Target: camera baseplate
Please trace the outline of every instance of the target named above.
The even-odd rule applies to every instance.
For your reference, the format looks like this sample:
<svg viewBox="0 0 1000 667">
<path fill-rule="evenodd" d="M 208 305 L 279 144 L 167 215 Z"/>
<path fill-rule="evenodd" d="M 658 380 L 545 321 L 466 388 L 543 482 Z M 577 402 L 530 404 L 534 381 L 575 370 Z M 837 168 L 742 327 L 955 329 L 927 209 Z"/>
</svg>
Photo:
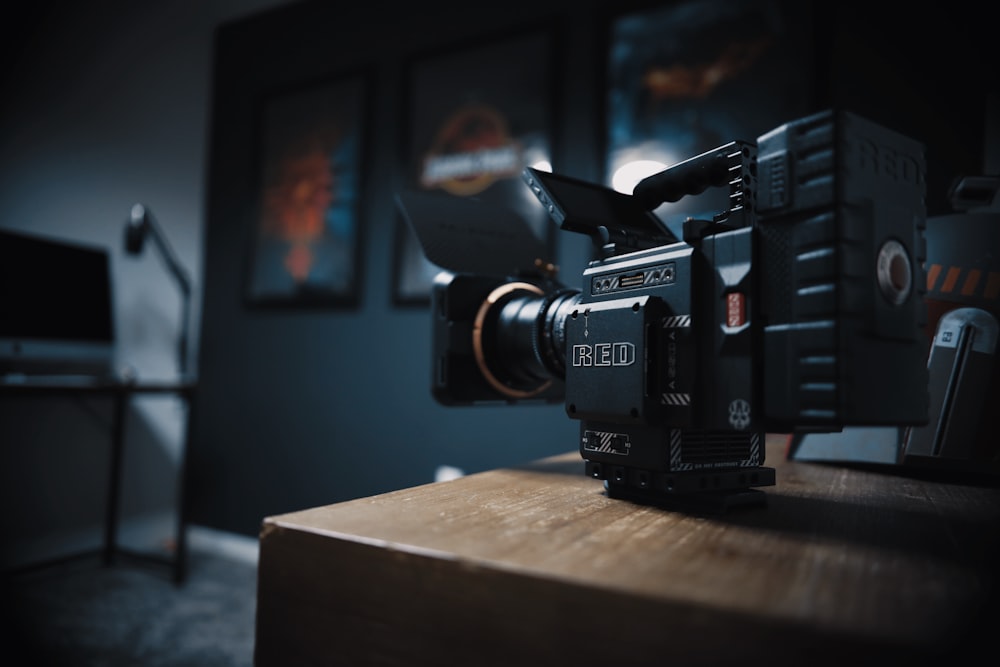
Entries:
<svg viewBox="0 0 1000 667">
<path fill-rule="evenodd" d="M 585 464 L 585 474 L 589 477 L 602 480 L 609 497 L 668 508 L 697 509 L 714 512 L 723 512 L 736 507 L 766 504 L 766 494 L 754 486 L 767 486 L 775 484 L 775 469 L 768 467 L 761 467 L 714 470 L 710 469 L 681 472 L 658 472 L 587 460 Z"/>
</svg>

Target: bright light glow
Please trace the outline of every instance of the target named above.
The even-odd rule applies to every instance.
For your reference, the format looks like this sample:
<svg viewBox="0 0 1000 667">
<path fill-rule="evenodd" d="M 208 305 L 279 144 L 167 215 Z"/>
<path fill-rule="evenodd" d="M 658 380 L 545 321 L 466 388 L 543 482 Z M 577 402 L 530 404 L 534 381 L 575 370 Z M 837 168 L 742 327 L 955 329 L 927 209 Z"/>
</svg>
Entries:
<svg viewBox="0 0 1000 667">
<path fill-rule="evenodd" d="M 636 184 L 644 178 L 664 170 L 668 165 L 662 162 L 654 160 L 634 160 L 624 164 L 616 170 L 612 178 L 612 189 L 628 194 L 632 194 Z"/>
<path fill-rule="evenodd" d="M 532 164 L 531 166 L 539 171 L 552 172 L 552 167 L 551 163 L 547 160 L 539 160 Z"/>
<path fill-rule="evenodd" d="M 442 482 L 457 479 L 464 476 L 464 471 L 460 468 L 448 465 L 439 465 L 435 472 L 435 482 Z"/>
</svg>

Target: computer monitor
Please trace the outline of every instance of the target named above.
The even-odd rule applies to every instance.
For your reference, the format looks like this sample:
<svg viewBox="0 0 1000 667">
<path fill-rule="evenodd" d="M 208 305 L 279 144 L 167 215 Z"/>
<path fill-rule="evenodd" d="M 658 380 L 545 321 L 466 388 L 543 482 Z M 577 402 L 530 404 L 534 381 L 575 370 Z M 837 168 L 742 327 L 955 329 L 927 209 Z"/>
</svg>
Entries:
<svg viewBox="0 0 1000 667">
<path fill-rule="evenodd" d="M 110 258 L 107 248 L 7 229 L 0 229 L 0 374 L 110 375 L 114 364 L 115 331 Z"/>
</svg>

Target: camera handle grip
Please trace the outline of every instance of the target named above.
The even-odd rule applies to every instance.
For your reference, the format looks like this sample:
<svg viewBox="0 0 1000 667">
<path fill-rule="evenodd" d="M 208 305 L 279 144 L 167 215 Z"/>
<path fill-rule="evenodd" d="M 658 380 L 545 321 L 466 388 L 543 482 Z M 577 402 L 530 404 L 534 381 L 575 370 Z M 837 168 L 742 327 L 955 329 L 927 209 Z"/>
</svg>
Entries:
<svg viewBox="0 0 1000 667">
<path fill-rule="evenodd" d="M 741 150 L 740 141 L 730 143 L 680 162 L 642 180 L 634 187 L 633 196 L 647 210 L 651 211 L 664 202 L 675 202 L 687 195 L 695 195 L 700 194 L 710 187 L 726 185 L 730 179 L 732 154 Z"/>
</svg>

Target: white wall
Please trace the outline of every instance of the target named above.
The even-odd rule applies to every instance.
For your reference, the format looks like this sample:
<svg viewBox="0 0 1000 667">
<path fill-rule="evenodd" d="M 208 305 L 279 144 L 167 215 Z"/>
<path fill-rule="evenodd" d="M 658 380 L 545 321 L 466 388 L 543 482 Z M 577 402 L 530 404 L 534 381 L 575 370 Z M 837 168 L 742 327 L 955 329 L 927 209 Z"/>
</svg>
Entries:
<svg viewBox="0 0 1000 667">
<path fill-rule="evenodd" d="M 207 127 L 211 101 L 213 31 L 220 23 L 282 4 L 288 0 L 207 0 L 200 2 L 161 0 L 153 2 L 116 2 L 96 14 L 89 3 L 69 3 L 40 17 L 36 25 L 22 28 L 35 34 L 5 67 L 11 67 L 13 87 L 4 91 L 0 124 L 0 226 L 107 246 L 112 250 L 119 362 L 133 367 L 141 378 L 154 379 L 174 377 L 181 305 L 174 282 L 150 243 L 140 257 L 125 255 L 122 242 L 123 225 L 134 202 L 143 202 L 155 215 L 193 281 L 190 362 L 196 367 L 201 288 Z M 154 419 L 161 431 L 177 430 L 177 421 L 169 413 Z"/>
</svg>

